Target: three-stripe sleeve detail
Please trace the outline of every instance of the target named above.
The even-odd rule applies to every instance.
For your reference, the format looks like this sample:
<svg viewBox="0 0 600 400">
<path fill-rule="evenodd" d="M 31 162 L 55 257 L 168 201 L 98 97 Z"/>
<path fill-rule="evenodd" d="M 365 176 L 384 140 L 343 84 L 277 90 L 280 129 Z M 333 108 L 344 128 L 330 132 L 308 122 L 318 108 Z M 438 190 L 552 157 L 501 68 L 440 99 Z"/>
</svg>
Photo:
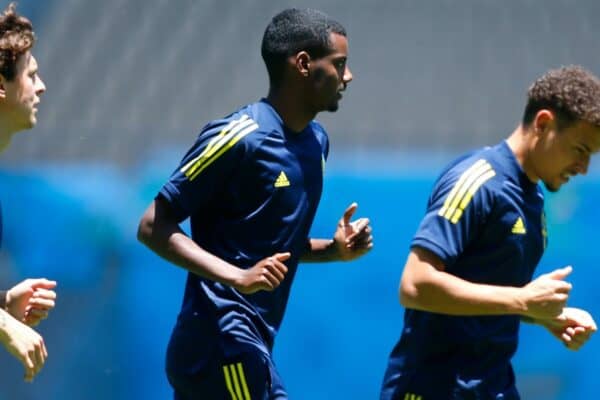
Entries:
<svg viewBox="0 0 600 400">
<path fill-rule="evenodd" d="M 240 119 L 232 121 L 213 138 L 210 141 L 202 153 L 183 166 L 180 171 L 190 180 L 194 179 L 206 168 L 244 137 L 258 128 L 258 124 L 246 115 L 243 115 Z"/>
<path fill-rule="evenodd" d="M 229 394 L 232 400 L 251 400 L 250 392 L 247 383 L 242 363 L 238 362 L 237 364 L 231 364 L 223 366 L 223 371 L 225 379 L 225 383 Z"/>
<path fill-rule="evenodd" d="M 489 163 L 485 159 L 480 159 L 465 171 L 460 177 L 446 198 L 442 207 L 437 215 L 444 217 L 454 224 L 458 222 L 466 208 L 479 188 L 488 180 L 495 176 L 495 172 Z"/>
</svg>

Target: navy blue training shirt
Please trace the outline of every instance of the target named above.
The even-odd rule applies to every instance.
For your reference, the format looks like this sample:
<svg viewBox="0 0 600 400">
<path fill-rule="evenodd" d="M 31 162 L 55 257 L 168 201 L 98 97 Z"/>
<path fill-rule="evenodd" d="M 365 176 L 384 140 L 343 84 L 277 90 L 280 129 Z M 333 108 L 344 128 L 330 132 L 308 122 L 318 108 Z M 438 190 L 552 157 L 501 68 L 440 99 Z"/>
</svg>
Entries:
<svg viewBox="0 0 600 400">
<path fill-rule="evenodd" d="M 292 283 L 300 256 L 307 250 L 309 233 L 321 196 L 325 161 L 328 155 L 329 145 L 327 134 L 321 125 L 313 121 L 301 132 L 292 132 L 285 127 L 280 117 L 271 105 L 264 99 L 256 103 L 251 104 L 222 119 L 213 121 L 204 127 L 196 142 L 184 157 L 180 165 L 160 191 L 160 196 L 167 200 L 180 221 L 190 216 L 192 239 L 207 251 L 240 268 L 248 269 L 259 261 L 278 252 L 291 252 L 291 258 L 285 262 L 288 272 L 280 286 L 272 292 L 260 291 L 251 295 L 243 295 L 233 288 L 192 274 L 188 274 L 181 314 L 198 313 L 215 322 L 217 331 L 235 336 L 248 337 L 248 325 L 253 332 L 257 329 L 263 341 L 270 347 L 282 320 Z"/>
<path fill-rule="evenodd" d="M 538 185 L 529 181 L 505 141 L 497 145 L 477 151 L 460 158 L 446 168 L 436 182 L 429 200 L 426 213 L 413 239 L 411 247 L 420 247 L 437 255 L 444 263 L 446 272 L 474 283 L 522 287 L 529 282 L 546 246 L 546 233 L 543 208 L 543 194 Z M 517 347 L 520 317 L 516 315 L 494 316 L 453 316 L 409 309 L 405 311 L 403 331 L 400 340 L 392 352 L 384 384 L 384 392 L 412 387 L 414 393 L 425 398 L 451 398 L 452 391 L 462 390 L 473 395 L 496 396 L 510 393 L 514 385 L 510 360 Z M 426 382 L 438 382 L 427 386 Z"/>
</svg>

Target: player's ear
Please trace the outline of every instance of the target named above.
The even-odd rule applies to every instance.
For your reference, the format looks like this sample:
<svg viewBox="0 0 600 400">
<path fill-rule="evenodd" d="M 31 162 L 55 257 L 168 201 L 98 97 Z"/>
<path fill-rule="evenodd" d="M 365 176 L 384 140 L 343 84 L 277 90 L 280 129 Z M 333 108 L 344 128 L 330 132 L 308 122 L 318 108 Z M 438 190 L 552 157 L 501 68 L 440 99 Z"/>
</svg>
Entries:
<svg viewBox="0 0 600 400">
<path fill-rule="evenodd" d="M 546 134 L 550 131 L 556 129 L 556 118 L 553 112 L 549 110 L 545 109 L 540 109 L 536 114 L 533 122 L 535 133 Z"/>
<path fill-rule="evenodd" d="M 310 66 L 311 58 L 309 54 L 305 51 L 300 51 L 302 52 L 297 53 L 295 59 L 295 66 L 297 70 L 302 76 L 307 77 L 309 76 L 310 70 L 309 71 Z"/>
</svg>

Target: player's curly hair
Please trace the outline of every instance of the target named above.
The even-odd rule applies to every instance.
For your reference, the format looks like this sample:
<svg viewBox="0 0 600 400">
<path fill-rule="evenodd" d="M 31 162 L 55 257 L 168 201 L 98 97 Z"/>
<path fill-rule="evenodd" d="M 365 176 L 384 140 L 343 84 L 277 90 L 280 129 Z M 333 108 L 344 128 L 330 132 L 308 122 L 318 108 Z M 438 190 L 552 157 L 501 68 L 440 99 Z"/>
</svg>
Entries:
<svg viewBox="0 0 600 400">
<path fill-rule="evenodd" d="M 563 129 L 578 121 L 584 121 L 600 128 L 600 79 L 582 67 L 575 64 L 557 69 L 550 70 L 532 84 L 528 91 L 527 102 L 522 120 L 523 126 L 527 127 L 532 123 L 538 111 L 542 109 L 548 109 L 554 112 L 557 117 L 558 128 Z"/>
<path fill-rule="evenodd" d="M 32 48 L 35 42 L 35 36 L 32 24 L 29 19 L 20 15 L 16 12 L 16 3 L 11 2 L 0 16 L 0 74 L 9 81 L 13 80 L 16 74 L 16 68 L 17 62 L 20 56 Z"/>
<path fill-rule="evenodd" d="M 276 87 L 283 77 L 284 66 L 287 58 L 301 51 L 307 51 L 312 58 L 319 58 L 331 53 L 330 33 L 335 33 L 346 37 L 346 32 L 343 26 L 323 12 L 312 9 L 305 9 L 289 8 L 274 16 L 264 32 L 261 48 L 262 57 L 266 65 L 271 85 Z"/>
</svg>

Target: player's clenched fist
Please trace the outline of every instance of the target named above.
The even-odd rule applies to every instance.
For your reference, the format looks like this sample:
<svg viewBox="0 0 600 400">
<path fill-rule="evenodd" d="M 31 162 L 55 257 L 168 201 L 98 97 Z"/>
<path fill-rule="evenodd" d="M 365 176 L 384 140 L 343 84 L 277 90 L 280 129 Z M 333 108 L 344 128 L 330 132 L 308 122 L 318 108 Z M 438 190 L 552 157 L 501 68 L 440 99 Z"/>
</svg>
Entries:
<svg viewBox="0 0 600 400">
<path fill-rule="evenodd" d="M 240 280 L 235 284 L 235 288 L 242 293 L 249 294 L 262 290 L 271 291 L 278 287 L 285 277 L 288 270 L 284 262 L 289 259 L 291 255 L 288 251 L 284 253 L 277 253 L 260 261 L 252 267 L 246 270 L 242 270 Z"/>
<path fill-rule="evenodd" d="M 555 317 L 561 314 L 569 295 L 572 285 L 564 280 L 572 271 L 572 267 L 568 266 L 542 275 L 524 287 L 524 304 L 526 309 L 524 314 L 535 319 L 542 319 Z"/>
<path fill-rule="evenodd" d="M 592 316 L 587 311 L 577 308 L 567 307 L 563 309 L 560 315 L 554 318 L 546 320 L 536 321 L 546 327 L 557 339 L 561 340 L 566 347 L 572 350 L 577 350 L 586 343 L 593 333 L 597 332 L 597 326 Z"/>
<path fill-rule="evenodd" d="M 36 326 L 39 322 L 47 317 L 50 310 L 54 308 L 56 299 L 56 292 L 53 290 L 56 286 L 56 282 L 41 278 L 39 279 L 26 279 L 13 287 L 6 293 L 6 308 L 9 313 L 18 320 L 25 323 L 30 326 Z"/>
</svg>

